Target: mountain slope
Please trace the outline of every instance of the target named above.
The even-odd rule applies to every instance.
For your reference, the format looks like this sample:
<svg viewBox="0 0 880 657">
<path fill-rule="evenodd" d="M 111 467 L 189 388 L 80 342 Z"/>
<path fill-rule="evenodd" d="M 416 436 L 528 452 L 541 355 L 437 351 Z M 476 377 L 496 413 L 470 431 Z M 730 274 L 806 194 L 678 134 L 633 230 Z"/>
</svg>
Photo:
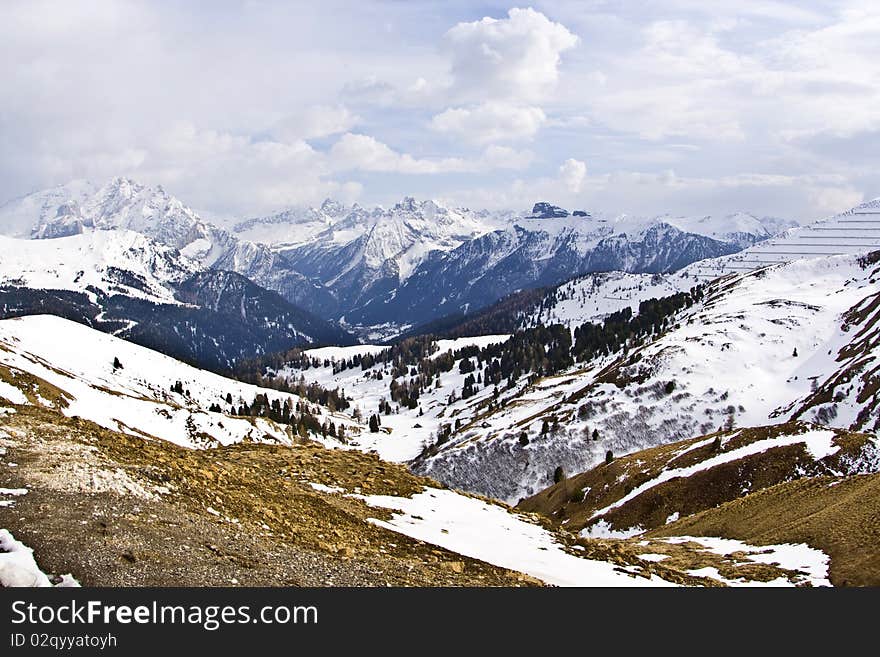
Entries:
<svg viewBox="0 0 880 657">
<path fill-rule="evenodd" d="M 435 483 L 360 451 L 321 448 L 317 432 L 293 438 L 273 421 L 230 416 L 204 407 L 230 392 L 244 397 L 254 388 L 200 371 L 95 331 L 46 316 L 0 322 L 0 397 L 0 465 L 0 513 L 0 525 L 35 549 L 37 560 L 45 572 L 69 572 L 85 585 L 488 585 L 667 586 L 677 584 L 719 586 L 719 578 L 691 575 L 686 569 L 641 567 L 626 562 L 636 546 L 610 553 L 603 541 L 575 544 L 570 535 L 501 505 L 438 487 Z M 784 565 L 760 568 L 760 579 L 786 585 L 825 581 L 822 568 L 803 574 Z M 164 393 L 166 381 L 180 375 L 189 391 Z M 72 352 L 54 338 L 63 333 L 86 348 Z M 354 432 L 359 428 L 321 408 L 313 412 L 334 417 Z M 257 394 L 284 398 L 271 389 Z M 814 554 L 801 549 L 798 554 L 816 560 Z"/>
<path fill-rule="evenodd" d="M 197 264 L 177 251 L 134 232 L 122 230 L 88 230 L 81 234 L 49 240 L 20 240 L 0 237 L 0 318 L 50 313 L 92 326 L 181 359 L 217 370 L 229 370 L 237 360 L 301 345 L 331 343 L 350 344 L 354 339 L 337 327 L 296 308 L 276 294 L 259 287 L 237 274 L 215 270 L 200 271 Z"/>
<path fill-rule="evenodd" d="M 416 468 L 452 485 L 511 500 L 536 491 L 547 485 L 554 469 L 561 465 L 568 471 L 581 471 L 601 461 L 608 450 L 619 454 L 709 432 L 720 427 L 759 426 L 795 418 L 855 430 L 874 426 L 871 411 L 876 403 L 871 369 L 853 371 L 849 354 L 874 341 L 871 322 L 860 336 L 842 329 L 849 312 L 877 294 L 877 266 L 848 256 L 800 261 L 710 284 L 703 300 L 668 323 L 668 330 L 641 346 L 634 344 L 628 353 L 610 355 L 552 376 L 545 376 L 501 396 L 495 408 L 486 411 L 484 393 L 478 394 L 462 418 L 461 428 Z M 843 396 L 830 401 L 815 394 L 849 369 L 851 379 Z M 559 429 L 544 433 L 545 421 Z M 821 410 L 836 403 L 835 411 Z"/>
<path fill-rule="evenodd" d="M 662 527 L 668 523 L 721 505 L 726 502 L 796 479 L 820 476 L 844 477 L 880 472 L 880 441 L 874 436 L 792 422 L 780 425 L 724 431 L 633 453 L 564 480 L 519 503 L 518 508 L 548 515 L 565 524 L 567 530 L 579 532 L 583 535 L 624 535 Z"/>
<path fill-rule="evenodd" d="M 749 563 L 750 558 L 766 564 L 788 562 L 793 569 L 810 571 L 809 550 L 798 557 L 796 549 L 786 557 L 778 551 L 780 543 L 794 549 L 802 545 L 819 552 L 833 586 L 876 586 L 880 580 L 880 563 L 876 549 L 880 529 L 872 520 L 880 507 L 880 446 L 877 437 L 793 422 L 779 425 L 727 431 L 640 451 L 564 479 L 518 505 L 520 509 L 542 514 L 556 526 L 579 534 L 578 544 L 587 548 L 600 537 L 620 551 L 637 544 L 637 559 L 735 583 L 747 572 L 765 579 Z M 697 552 L 681 552 L 684 547 Z"/>
<path fill-rule="evenodd" d="M 676 541 L 672 536 L 725 536 L 734 537 L 758 546 L 772 544 L 807 544 L 829 555 L 828 576 L 833 586 L 880 586 L 880 554 L 876 549 L 880 537 L 876 520 L 880 507 L 880 473 L 841 478 L 831 477 L 805 478 L 787 482 L 703 512 L 650 532 L 647 536 L 660 541 Z"/>
<path fill-rule="evenodd" d="M 64 319 L 46 315 L 0 320 L 0 397 L 14 403 L 47 408 L 71 417 L 81 417 L 108 429 L 134 435 L 160 438 L 188 447 L 228 444 L 245 440 L 290 443 L 297 437 L 290 427 L 263 417 L 233 416 L 211 408 L 229 411 L 232 406 L 251 405 L 258 395 L 265 395 L 270 404 L 274 401 L 295 408 L 304 401 L 296 396 L 243 383 L 192 367 L 160 353 Z M 318 427 L 329 420 L 358 433 L 358 423 L 315 406 Z M 179 381 L 179 390 L 171 389 Z"/>
<path fill-rule="evenodd" d="M 306 279 L 266 245 L 240 240 L 229 232 L 201 219 L 197 213 L 159 186 L 148 187 L 126 178 L 116 177 L 101 186 L 83 182 L 74 183 L 13 200 L 0 207 L 0 224 L 9 236 L 41 239 L 67 237 L 97 230 L 120 230 L 137 232 L 160 244 L 178 250 L 201 269 L 210 268 L 233 271 L 249 278 L 261 286 L 277 291 L 290 301 L 308 310 L 324 312 L 335 307 L 334 297 L 320 285 Z"/>
</svg>

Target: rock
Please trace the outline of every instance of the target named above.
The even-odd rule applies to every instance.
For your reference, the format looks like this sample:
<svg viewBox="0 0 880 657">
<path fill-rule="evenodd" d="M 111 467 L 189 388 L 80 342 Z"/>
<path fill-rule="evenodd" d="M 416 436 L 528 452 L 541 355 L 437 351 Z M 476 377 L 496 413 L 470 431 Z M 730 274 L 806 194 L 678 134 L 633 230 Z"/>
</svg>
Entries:
<svg viewBox="0 0 880 657">
<path fill-rule="evenodd" d="M 533 207 L 531 217 L 536 218 L 558 218 L 565 217 L 570 214 L 564 209 L 546 202 L 538 202 Z"/>
</svg>

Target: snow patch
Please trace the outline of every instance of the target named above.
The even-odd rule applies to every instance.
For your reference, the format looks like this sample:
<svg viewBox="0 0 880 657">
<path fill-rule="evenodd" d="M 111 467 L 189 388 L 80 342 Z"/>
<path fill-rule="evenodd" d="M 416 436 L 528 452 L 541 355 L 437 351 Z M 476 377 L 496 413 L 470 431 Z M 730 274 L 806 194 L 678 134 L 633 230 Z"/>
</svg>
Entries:
<svg viewBox="0 0 880 657">
<path fill-rule="evenodd" d="M 804 579 L 814 586 L 832 586 L 827 576 L 830 558 L 820 550 L 811 547 L 805 544 L 785 544 L 761 546 L 753 546 L 738 540 L 713 537 L 700 537 L 682 536 L 665 539 L 668 543 L 679 543 L 696 542 L 715 554 L 726 556 L 736 552 L 745 553 L 750 561 L 772 565 L 788 570 L 798 571 L 804 574 Z M 788 580 L 781 578 L 768 583 L 760 582 L 729 581 L 722 578 L 717 573 L 711 577 L 732 585 L 749 585 L 792 586 Z M 695 570 L 690 574 L 696 574 Z"/>
<path fill-rule="evenodd" d="M 370 519 L 377 525 L 485 562 L 531 575 L 549 584 L 560 586 L 670 586 L 674 585 L 654 575 L 648 579 L 619 572 L 613 564 L 587 559 L 569 554 L 549 532 L 500 506 L 491 504 L 447 490 L 426 489 L 410 498 L 377 495 L 355 496 L 372 506 L 396 510 L 390 521 Z"/>
<path fill-rule="evenodd" d="M 346 493 L 345 489 L 335 486 L 328 486 L 320 483 L 310 482 L 309 485 L 315 490 L 320 492 L 329 493 Z"/>
<path fill-rule="evenodd" d="M 47 575 L 38 567 L 34 559 L 33 550 L 14 538 L 12 534 L 6 529 L 0 529 L 0 587 L 49 587 L 53 586 Z M 78 582 L 70 575 L 64 575 L 56 586 L 63 587 L 79 587 Z"/>
<path fill-rule="evenodd" d="M 22 393 L 20 389 L 4 381 L 0 381 L 0 399 L 4 399 L 12 403 L 21 405 L 28 404 L 28 398 Z M 5 412 L 12 409 L 4 409 Z"/>
<path fill-rule="evenodd" d="M 610 523 L 604 520 L 600 521 L 590 526 L 583 529 L 578 535 L 584 538 L 624 539 L 636 536 L 645 530 L 640 526 L 636 526 L 621 530 L 616 530 L 611 527 Z"/>
</svg>

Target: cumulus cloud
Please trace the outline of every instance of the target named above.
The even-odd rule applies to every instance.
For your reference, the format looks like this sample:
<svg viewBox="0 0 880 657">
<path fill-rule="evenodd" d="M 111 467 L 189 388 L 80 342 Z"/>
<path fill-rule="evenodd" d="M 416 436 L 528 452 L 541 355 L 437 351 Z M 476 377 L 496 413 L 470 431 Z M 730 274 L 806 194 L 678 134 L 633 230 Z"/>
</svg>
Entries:
<svg viewBox="0 0 880 657">
<path fill-rule="evenodd" d="M 546 116 L 542 108 L 531 106 L 517 106 L 504 103 L 489 102 L 467 108 L 451 108 L 433 117 L 430 126 L 438 132 L 450 134 L 480 143 L 503 141 L 513 141 L 532 138 L 546 120 Z"/>
<path fill-rule="evenodd" d="M 582 161 L 572 158 L 568 158 L 559 168 L 559 174 L 562 182 L 568 190 L 575 193 L 581 191 L 586 175 L 586 164 Z"/>
<path fill-rule="evenodd" d="M 451 60 L 452 92 L 475 98 L 512 99 L 525 102 L 541 100 L 555 85 L 558 79 L 561 54 L 577 45 L 578 38 L 563 25 L 552 21 L 543 14 L 530 8 L 522 9 L 515 8 L 508 11 L 508 18 L 498 19 L 485 17 L 478 21 L 458 23 L 445 34 L 446 48 Z"/>
</svg>

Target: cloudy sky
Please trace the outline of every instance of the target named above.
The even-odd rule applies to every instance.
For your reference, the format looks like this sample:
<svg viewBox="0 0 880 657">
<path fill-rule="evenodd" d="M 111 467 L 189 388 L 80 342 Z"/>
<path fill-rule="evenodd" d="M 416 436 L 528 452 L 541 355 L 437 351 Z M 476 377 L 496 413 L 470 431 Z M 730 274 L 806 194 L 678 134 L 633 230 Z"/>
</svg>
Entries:
<svg viewBox="0 0 880 657">
<path fill-rule="evenodd" d="M 285 2 L 220 0 L 210 3 L 61 0 L 2 0 L 0 16 L 0 201 L 80 177 L 99 181 L 117 174 L 164 186 L 187 203 L 214 216 L 254 216 L 293 204 L 315 203 L 328 196 L 363 203 L 391 203 L 407 194 L 475 207 L 528 207 L 538 199 L 570 207 L 645 214 L 747 211 L 808 221 L 880 195 L 880 14 L 876 1 L 812 2 L 666 0 L 662 2 L 560 1 L 518 6 L 493 2 L 358 1 Z"/>
</svg>

